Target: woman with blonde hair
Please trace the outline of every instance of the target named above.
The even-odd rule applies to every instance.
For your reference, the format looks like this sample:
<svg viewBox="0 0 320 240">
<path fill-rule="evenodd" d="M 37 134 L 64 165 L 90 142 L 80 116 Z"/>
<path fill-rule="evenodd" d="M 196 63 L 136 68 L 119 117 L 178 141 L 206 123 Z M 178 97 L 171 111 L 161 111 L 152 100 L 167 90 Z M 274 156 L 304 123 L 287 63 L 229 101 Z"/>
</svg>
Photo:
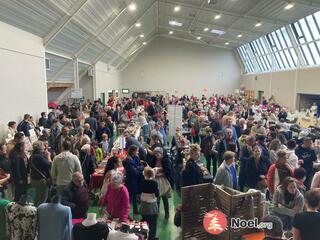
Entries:
<svg viewBox="0 0 320 240">
<path fill-rule="evenodd" d="M 187 161 L 184 169 L 182 172 L 182 186 L 187 186 L 199 184 L 203 183 L 203 174 L 202 170 L 198 164 L 196 163 L 200 162 L 200 146 L 197 144 L 191 144 L 189 153 L 190 157 Z"/>
</svg>

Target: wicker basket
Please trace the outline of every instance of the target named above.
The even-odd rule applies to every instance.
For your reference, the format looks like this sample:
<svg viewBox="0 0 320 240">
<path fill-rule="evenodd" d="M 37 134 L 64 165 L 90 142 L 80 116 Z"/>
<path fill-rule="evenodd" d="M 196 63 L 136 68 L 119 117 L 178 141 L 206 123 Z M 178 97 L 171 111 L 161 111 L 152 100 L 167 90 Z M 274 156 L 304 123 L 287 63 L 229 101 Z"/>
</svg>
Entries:
<svg viewBox="0 0 320 240">
<path fill-rule="evenodd" d="M 250 193 L 244 193 L 228 188 L 222 187 L 209 183 L 207 184 L 201 184 L 182 188 L 181 192 L 182 202 L 182 233 L 183 239 L 189 239 L 194 238 L 199 240 L 216 239 L 230 240 L 241 239 L 242 235 L 258 231 L 256 229 L 248 228 L 228 229 L 221 234 L 216 236 L 208 234 L 203 227 L 203 218 L 206 213 L 212 210 L 220 210 L 227 216 L 228 222 L 228 226 L 230 226 L 230 216 L 244 220 L 252 220 L 258 218 L 259 223 L 263 215 L 263 202 L 260 192 Z"/>
</svg>

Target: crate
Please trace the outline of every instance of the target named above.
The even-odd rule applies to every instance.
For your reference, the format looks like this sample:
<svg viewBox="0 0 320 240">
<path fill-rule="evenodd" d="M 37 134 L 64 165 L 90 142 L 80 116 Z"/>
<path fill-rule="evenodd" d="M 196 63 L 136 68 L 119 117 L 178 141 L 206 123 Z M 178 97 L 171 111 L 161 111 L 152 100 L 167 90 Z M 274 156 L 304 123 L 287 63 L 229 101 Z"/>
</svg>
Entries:
<svg viewBox="0 0 320 240">
<path fill-rule="evenodd" d="M 181 188 L 182 207 L 181 212 L 181 221 L 182 233 L 183 239 L 189 239 L 193 238 L 201 240 L 210 239 L 211 235 L 206 232 L 203 227 L 203 219 L 205 214 L 215 208 L 215 201 L 214 197 L 215 189 L 215 185 L 209 183 L 207 184 L 203 184 L 186 187 Z"/>
<path fill-rule="evenodd" d="M 241 236 L 245 234 L 256 232 L 257 229 L 248 228 L 248 229 L 241 228 L 237 229 L 228 229 L 220 235 L 211 235 L 204 230 L 203 225 L 203 218 L 206 213 L 212 210 L 219 210 L 225 214 L 228 220 L 228 227 L 231 221 L 230 217 L 239 218 L 243 220 L 252 220 L 257 217 L 259 223 L 263 215 L 263 200 L 260 192 L 250 193 L 243 193 L 229 188 L 223 187 L 209 183 L 207 184 L 202 184 L 181 188 L 182 206 L 182 210 L 181 214 L 182 220 L 182 235 L 183 239 L 190 239 L 194 238 L 198 240 L 216 239 L 227 240 L 232 240 L 241 239 Z"/>
</svg>

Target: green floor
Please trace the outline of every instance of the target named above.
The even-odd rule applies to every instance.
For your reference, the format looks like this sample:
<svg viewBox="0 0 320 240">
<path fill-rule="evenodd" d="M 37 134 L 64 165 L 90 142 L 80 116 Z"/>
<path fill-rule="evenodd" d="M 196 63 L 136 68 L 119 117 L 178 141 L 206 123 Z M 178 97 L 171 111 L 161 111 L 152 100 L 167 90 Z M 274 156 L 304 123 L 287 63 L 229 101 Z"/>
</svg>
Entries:
<svg viewBox="0 0 320 240">
<path fill-rule="evenodd" d="M 180 231 L 181 229 L 176 227 L 173 222 L 175 211 L 176 206 L 180 203 L 180 198 L 177 193 L 174 190 L 172 196 L 169 200 L 170 212 L 170 217 L 167 221 L 164 217 L 164 213 L 163 204 L 161 200 L 160 207 L 160 213 L 158 219 L 157 235 L 160 240 L 173 240 L 180 239 Z M 98 208 L 96 205 L 92 205 L 94 206 L 91 206 L 88 212 L 93 213 L 97 213 L 99 217 Z M 134 215 L 131 211 L 130 216 L 137 220 L 138 220 L 142 219 L 140 215 Z"/>
<path fill-rule="evenodd" d="M 160 213 L 158 218 L 157 237 L 161 240 L 177 240 L 182 238 L 180 236 L 181 228 L 177 228 L 174 224 L 174 220 L 175 210 L 178 204 L 180 204 L 181 200 L 179 196 L 176 191 L 173 191 L 172 197 L 169 199 L 170 215 L 169 219 L 167 221 L 164 217 L 164 214 L 163 203 L 161 200 L 160 207 Z M 90 207 L 89 212 L 93 212 L 98 213 L 98 206 L 94 205 Z M 132 211 L 131 210 L 130 217 L 131 217 L 138 221 L 141 219 L 141 215 L 133 215 Z M 202 160 L 205 165 L 206 163 L 205 159 L 202 155 L 201 160 Z M 212 170 L 212 165 L 211 167 L 211 172 Z"/>
</svg>

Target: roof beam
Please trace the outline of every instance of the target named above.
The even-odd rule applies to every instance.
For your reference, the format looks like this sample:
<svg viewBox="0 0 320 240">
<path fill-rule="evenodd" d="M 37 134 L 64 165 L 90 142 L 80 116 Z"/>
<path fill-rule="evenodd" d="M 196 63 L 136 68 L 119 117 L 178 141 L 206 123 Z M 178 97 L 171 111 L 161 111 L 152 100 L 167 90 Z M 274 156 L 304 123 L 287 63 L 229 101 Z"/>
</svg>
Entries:
<svg viewBox="0 0 320 240">
<path fill-rule="evenodd" d="M 213 35 L 203 34 L 204 33 L 195 32 L 189 33 L 191 32 L 186 30 L 175 28 L 174 28 L 166 26 L 161 26 L 161 25 L 158 27 L 168 29 L 173 31 L 182 32 L 190 34 L 195 37 L 200 36 L 215 39 L 219 39 L 225 41 L 234 42 L 238 44 L 245 44 L 245 42 L 235 39 L 221 37 Z M 196 34 L 197 36 L 194 35 Z"/>
<path fill-rule="evenodd" d="M 299 4 L 307 6 L 312 7 L 319 9 L 320 9 L 320 3 L 318 2 L 313 1 L 299 0 L 297 0 L 293 1 Z"/>
<path fill-rule="evenodd" d="M 135 54 L 130 55 L 127 59 L 127 63 L 120 69 L 118 68 L 125 62 L 123 62 L 119 64 L 118 63 L 117 69 L 121 71 L 122 71 L 133 61 L 146 46 L 143 45 L 136 49 L 137 50 L 133 53 Z M 158 35 L 153 35 L 151 38 L 146 41 L 146 42 L 150 42 Z"/>
<path fill-rule="evenodd" d="M 135 44 L 141 39 L 138 35 L 131 43 L 124 47 L 124 51 L 123 51 L 120 53 L 125 55 L 129 49 L 131 49 L 134 45 Z M 149 39 L 150 34 L 151 36 L 156 35 L 153 33 L 156 33 L 156 29 L 152 29 L 152 31 L 150 31 L 146 34 L 145 38 L 148 39 Z M 112 63 L 118 58 L 114 58 L 110 63 L 112 66 Z M 143 42 L 147 42 L 149 40 L 143 40 Z M 127 60 L 125 59 L 127 58 L 123 57 L 124 60 Z"/>
<path fill-rule="evenodd" d="M 54 75 L 53 77 L 47 80 L 47 82 L 51 82 L 50 83 L 48 87 L 49 89 L 53 83 L 54 85 L 54 83 L 64 72 L 66 68 L 70 66 L 73 62 L 71 59 L 70 61 L 66 62 Z"/>
<path fill-rule="evenodd" d="M 257 21 L 261 21 L 267 23 L 273 24 L 279 26 L 283 26 L 289 24 L 290 24 L 290 22 L 279 20 L 277 20 L 249 15 L 242 14 L 226 11 L 204 7 L 200 7 L 200 10 L 215 14 L 219 13 L 220 14 L 234 17 L 247 19 Z M 181 6 L 188 8 L 196 9 L 200 6 L 193 5 L 195 4 L 190 4 L 179 1 L 165 0 L 157 0 L 159 1 L 166 4 L 175 5 L 179 4 Z"/>
<path fill-rule="evenodd" d="M 256 37 L 258 37 L 266 34 L 266 32 L 262 32 L 256 31 L 254 32 L 243 29 L 233 27 L 228 30 L 242 31 L 240 32 L 245 33 L 253 35 Z M 200 21 L 199 20 L 196 22 L 202 25 L 210 27 L 215 28 L 222 30 L 227 31 L 228 29 L 229 28 L 218 25 L 206 22 Z M 178 17 L 162 13 L 161 13 L 158 15 L 173 18 L 179 20 L 179 19 L 184 20 L 188 20 L 188 21 L 192 20 L 192 18 L 186 17 Z"/>
<path fill-rule="evenodd" d="M 159 3 L 157 0 L 156 13 L 156 34 L 158 34 L 159 30 Z"/>
<path fill-rule="evenodd" d="M 261 1 L 256 4 L 245 13 L 243 14 L 246 16 L 248 15 L 259 6 L 263 3 L 265 2 L 263 1 Z M 234 23 L 229 24 L 231 25 L 227 27 L 227 31 L 228 30 L 240 19 L 238 18 L 234 21 L 232 22 Z"/>
<path fill-rule="evenodd" d="M 117 12 L 116 14 L 114 11 L 111 16 L 100 26 L 95 34 L 81 47 L 80 47 L 74 55 L 76 58 L 81 56 L 90 46 L 105 30 L 106 29 L 111 25 L 126 11 L 127 7 L 127 3 L 126 2 L 118 14 Z M 102 43 L 107 47 L 110 47 L 106 45 L 107 44 Z"/>
<path fill-rule="evenodd" d="M 72 19 L 82 8 L 86 4 L 88 0 L 78 0 L 73 6 L 70 12 L 70 14 L 66 14 L 63 18 L 61 18 L 54 28 L 43 38 L 43 43 L 46 48 L 48 45 L 55 37 Z"/>
<path fill-rule="evenodd" d="M 110 47 L 105 47 L 102 51 L 91 63 L 93 65 L 94 65 L 101 60 L 106 53 L 108 53 L 109 50 L 113 50 L 114 45 L 123 37 L 134 27 L 135 23 L 145 16 L 146 13 L 154 6 L 155 2 L 154 0 L 151 5 L 141 14 L 137 17 L 132 22 L 130 26 L 127 30 L 115 39 L 113 41 Z M 90 67 L 88 67 L 84 70 L 86 71 L 89 70 Z M 118 55 L 121 57 L 122 57 L 119 53 Z M 81 79 L 81 74 L 80 77 Z"/>
<path fill-rule="evenodd" d="M 55 52 L 47 50 L 45 50 L 45 53 L 49 53 L 48 54 L 63 58 L 70 60 L 73 60 L 71 56 L 69 56 Z M 88 65 L 90 65 L 90 63 L 86 61 L 83 61 L 78 59 L 78 62 L 81 63 Z"/>
<path fill-rule="evenodd" d="M 160 34 L 156 36 L 158 36 L 168 38 L 184 41 L 185 41 L 198 44 L 208 46 L 222 48 L 230 50 L 234 49 L 233 48 L 221 45 L 208 43 L 205 43 L 201 41 L 196 40 L 192 40 L 183 38 L 176 37 L 171 35 L 165 34 Z"/>
<path fill-rule="evenodd" d="M 198 16 L 201 11 L 201 8 L 203 8 L 207 0 L 202 0 L 201 6 L 198 8 L 196 13 L 194 17 L 190 23 L 188 27 L 188 31 L 190 31 L 194 23 L 194 22 L 198 20 Z"/>
<path fill-rule="evenodd" d="M 118 41 L 122 39 L 135 25 L 135 23 L 145 16 L 145 15 L 148 11 L 154 7 L 155 1 L 153 1 L 151 5 L 141 14 L 134 19 L 134 21 L 132 21 L 130 25 L 124 33 L 123 33 L 115 39 L 114 40 L 111 45 L 112 46 L 107 47 L 102 50 L 101 54 L 98 55 L 92 62 L 93 65 L 95 65 L 108 51 L 113 49 L 114 45 L 118 43 Z"/>
</svg>

